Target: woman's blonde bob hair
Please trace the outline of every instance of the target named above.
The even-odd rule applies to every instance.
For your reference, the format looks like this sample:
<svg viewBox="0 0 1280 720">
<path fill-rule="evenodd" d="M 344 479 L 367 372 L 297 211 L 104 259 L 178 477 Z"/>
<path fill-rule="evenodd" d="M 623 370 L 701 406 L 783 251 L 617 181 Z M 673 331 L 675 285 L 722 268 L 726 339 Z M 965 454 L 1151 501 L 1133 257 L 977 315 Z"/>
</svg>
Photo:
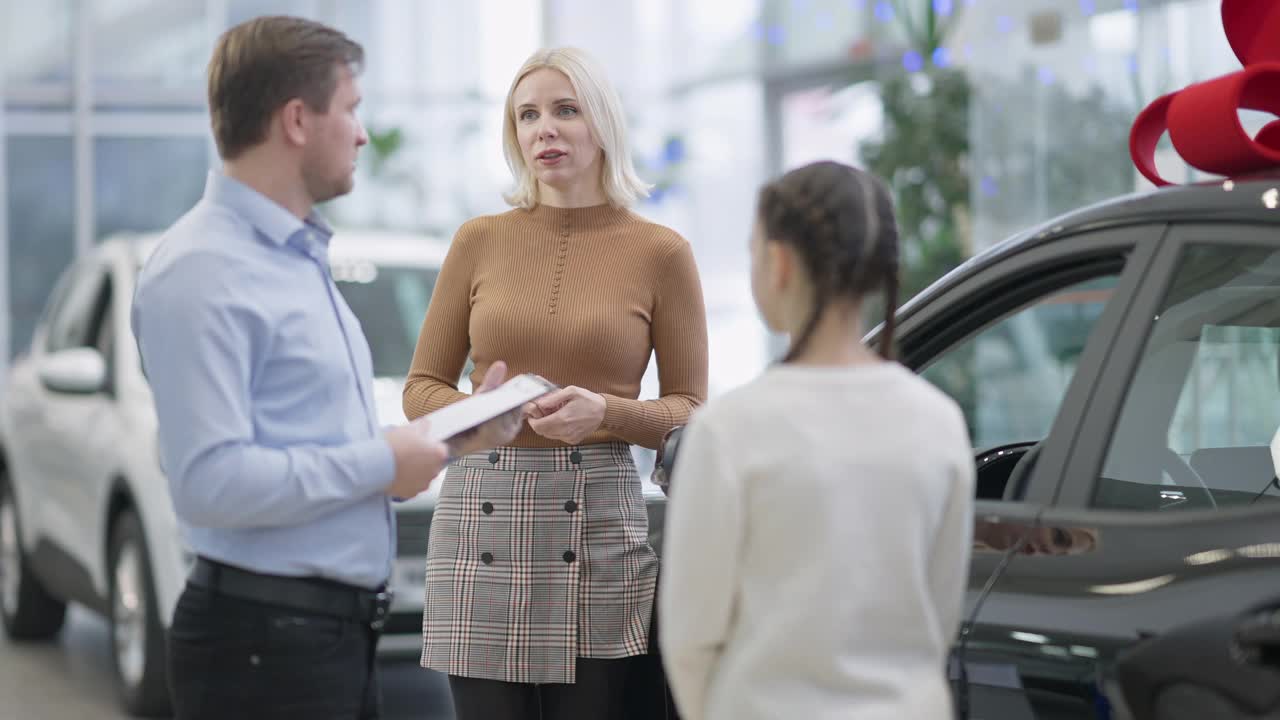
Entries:
<svg viewBox="0 0 1280 720">
<path fill-rule="evenodd" d="M 593 138 L 602 149 L 602 181 L 604 193 L 610 205 L 617 207 L 631 207 L 639 198 L 647 197 L 651 186 L 643 182 L 635 171 L 627 141 L 626 128 L 621 102 L 617 93 L 593 59 L 582 50 L 567 47 L 539 50 L 529 57 L 513 79 L 506 99 L 503 138 L 504 155 L 515 181 L 515 189 L 503 197 L 512 206 L 531 209 L 539 204 L 539 185 L 534 172 L 526 165 L 517 135 L 514 93 L 520 82 L 532 72 L 545 68 L 556 70 L 567 77 L 575 92 L 585 120 Z"/>
</svg>

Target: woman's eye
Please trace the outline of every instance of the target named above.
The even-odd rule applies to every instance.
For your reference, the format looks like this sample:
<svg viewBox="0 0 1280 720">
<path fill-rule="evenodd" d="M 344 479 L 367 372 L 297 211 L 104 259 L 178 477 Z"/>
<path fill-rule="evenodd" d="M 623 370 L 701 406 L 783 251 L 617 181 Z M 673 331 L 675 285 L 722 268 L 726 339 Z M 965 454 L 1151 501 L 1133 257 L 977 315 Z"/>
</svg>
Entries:
<svg viewBox="0 0 1280 720">
<path fill-rule="evenodd" d="M 563 106 L 559 109 L 559 113 L 561 117 L 574 117 L 577 113 L 577 109 L 573 107 L 569 106 Z"/>
<path fill-rule="evenodd" d="M 536 113 L 531 110 L 527 110 L 521 113 L 520 118 L 523 121 L 528 121 L 536 118 Z"/>
</svg>

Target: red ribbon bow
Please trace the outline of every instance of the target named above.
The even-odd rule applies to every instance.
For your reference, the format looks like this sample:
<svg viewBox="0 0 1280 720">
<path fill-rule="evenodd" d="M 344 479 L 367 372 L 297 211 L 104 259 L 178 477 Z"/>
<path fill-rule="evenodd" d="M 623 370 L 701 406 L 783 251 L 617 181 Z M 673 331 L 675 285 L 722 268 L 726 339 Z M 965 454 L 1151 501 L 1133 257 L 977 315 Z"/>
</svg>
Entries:
<svg viewBox="0 0 1280 720">
<path fill-rule="evenodd" d="M 1157 171 L 1155 164 L 1156 145 L 1167 129 L 1175 149 L 1188 164 L 1203 171 L 1225 176 L 1237 176 L 1280 167 L 1280 120 L 1271 121 L 1254 137 L 1250 137 L 1241 124 L 1238 113 L 1240 109 L 1258 110 L 1280 116 L 1280 0 L 1222 0 L 1223 25 L 1230 45 L 1245 69 L 1160 97 L 1140 113 L 1131 129 L 1130 148 L 1132 159 L 1140 172 L 1158 186 L 1171 185 Z"/>
</svg>

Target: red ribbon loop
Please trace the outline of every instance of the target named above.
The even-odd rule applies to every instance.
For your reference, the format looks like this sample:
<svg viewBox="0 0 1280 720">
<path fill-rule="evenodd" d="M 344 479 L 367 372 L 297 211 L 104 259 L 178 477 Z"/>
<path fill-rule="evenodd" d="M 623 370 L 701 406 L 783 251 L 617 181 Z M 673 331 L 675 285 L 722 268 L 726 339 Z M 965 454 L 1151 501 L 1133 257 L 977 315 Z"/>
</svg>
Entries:
<svg viewBox="0 0 1280 720">
<path fill-rule="evenodd" d="M 1241 124 L 1238 113 L 1242 108 L 1280 115 L 1280 0 L 1223 0 L 1222 10 L 1224 29 L 1234 51 L 1246 69 L 1158 98 L 1139 114 L 1131 130 L 1130 143 L 1131 157 L 1140 172 L 1158 186 L 1171 184 L 1158 174 L 1155 164 L 1155 152 L 1160 139 L 1167 129 L 1177 153 L 1190 165 L 1204 171 L 1226 176 L 1240 175 L 1280 167 L 1280 120 L 1271 122 L 1254 137 L 1250 137 Z"/>
</svg>

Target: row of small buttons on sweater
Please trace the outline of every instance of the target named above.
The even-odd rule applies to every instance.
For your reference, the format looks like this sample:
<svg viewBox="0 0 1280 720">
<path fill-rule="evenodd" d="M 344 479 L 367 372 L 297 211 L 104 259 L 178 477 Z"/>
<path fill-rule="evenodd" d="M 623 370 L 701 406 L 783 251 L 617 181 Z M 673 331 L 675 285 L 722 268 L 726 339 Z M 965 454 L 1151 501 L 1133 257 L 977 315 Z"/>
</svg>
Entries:
<svg viewBox="0 0 1280 720">
<path fill-rule="evenodd" d="M 563 506 L 566 513 L 573 514 L 578 510 L 579 506 L 577 502 L 571 499 L 566 501 Z M 481 511 L 486 515 L 493 514 L 495 507 L 492 502 L 486 501 L 481 504 Z M 576 559 L 576 554 L 571 550 L 566 550 L 561 557 L 565 563 L 573 563 Z M 581 464 L 582 454 L 576 450 L 570 453 L 570 461 L 575 465 Z M 491 552 L 482 552 L 481 561 L 487 565 L 492 564 L 494 557 Z M 497 451 L 491 451 L 488 457 L 490 464 L 496 465 L 501 457 Z"/>
<path fill-rule="evenodd" d="M 549 308 L 550 314 L 555 314 L 558 304 L 561 280 L 564 273 L 565 259 L 567 255 L 569 231 L 569 227 L 568 223 L 564 223 L 561 227 L 560 238 L 558 249 L 556 270 L 553 282 Z"/>
</svg>

